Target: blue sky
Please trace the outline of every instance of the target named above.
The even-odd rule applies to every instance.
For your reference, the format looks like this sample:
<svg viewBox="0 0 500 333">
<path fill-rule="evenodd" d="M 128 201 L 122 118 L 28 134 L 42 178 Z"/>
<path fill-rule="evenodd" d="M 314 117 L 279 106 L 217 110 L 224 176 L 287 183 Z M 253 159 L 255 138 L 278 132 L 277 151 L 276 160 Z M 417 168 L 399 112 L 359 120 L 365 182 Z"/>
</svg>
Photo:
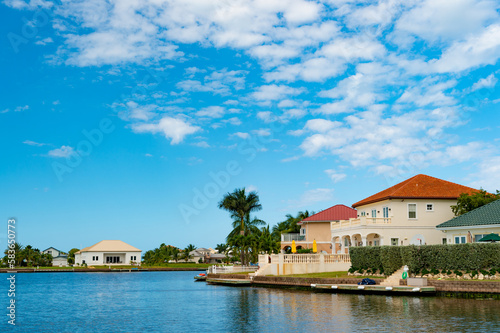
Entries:
<svg viewBox="0 0 500 333">
<path fill-rule="evenodd" d="M 305 1 L 301 0 L 231 1 L 36 1 L 4 0 L 1 6 L 1 75 L 0 127 L 1 131 L 0 210 L 4 221 L 13 216 L 18 219 L 18 241 L 42 249 L 52 246 L 64 250 L 91 245 L 103 239 L 120 239 L 146 251 L 164 243 L 184 247 L 190 243 L 208 248 L 224 241 L 230 227 L 229 215 L 216 207 L 223 194 L 240 187 L 258 191 L 264 209 L 256 215 L 272 225 L 301 210 L 318 211 L 339 203 L 349 205 L 414 175 L 421 173 L 491 191 L 500 190 L 499 111 L 500 5 L 495 1 L 454 0 L 412 1 Z"/>
</svg>

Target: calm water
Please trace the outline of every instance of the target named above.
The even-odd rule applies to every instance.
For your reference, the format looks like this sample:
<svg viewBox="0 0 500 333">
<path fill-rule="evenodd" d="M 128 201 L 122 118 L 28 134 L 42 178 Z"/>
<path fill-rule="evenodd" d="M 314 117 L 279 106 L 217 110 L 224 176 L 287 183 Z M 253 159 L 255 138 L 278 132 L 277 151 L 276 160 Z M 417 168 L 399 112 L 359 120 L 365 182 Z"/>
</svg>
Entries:
<svg viewBox="0 0 500 333">
<path fill-rule="evenodd" d="M 1 295 L 2 321 L 0 331 L 27 332 L 263 332 L 307 331 L 360 332 L 366 331 L 385 332 L 500 332 L 500 301 L 450 299 L 433 297 L 429 298 L 395 297 L 367 295 L 329 294 L 266 288 L 212 286 L 199 282 L 193 282 L 194 272 L 145 272 L 141 273 L 57 273 L 17 274 L 17 324 L 15 328 L 7 324 L 7 274 L 1 274 Z"/>
</svg>

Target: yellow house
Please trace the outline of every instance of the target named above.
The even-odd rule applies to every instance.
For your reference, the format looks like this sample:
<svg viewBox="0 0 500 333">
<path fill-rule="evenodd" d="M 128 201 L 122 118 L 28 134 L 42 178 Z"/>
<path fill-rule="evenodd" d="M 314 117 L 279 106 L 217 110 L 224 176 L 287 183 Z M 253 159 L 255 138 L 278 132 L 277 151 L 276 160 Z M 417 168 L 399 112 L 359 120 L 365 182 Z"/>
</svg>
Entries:
<svg viewBox="0 0 500 333">
<path fill-rule="evenodd" d="M 451 219 L 454 215 L 450 206 L 456 204 L 458 196 L 462 193 L 473 193 L 479 190 L 425 175 L 420 174 L 366 198 L 353 204 L 352 207 L 357 209 L 357 216 L 347 221 L 332 222 L 332 239 L 337 253 L 347 253 L 350 246 L 402 245 L 437 244 L 446 243 L 447 239 L 442 232 L 436 229 L 437 225 Z"/>
<path fill-rule="evenodd" d="M 318 253 L 324 251 L 328 253 L 335 253 L 335 249 L 332 243 L 331 232 L 331 224 L 338 222 L 348 222 L 350 218 L 356 217 L 356 210 L 345 205 L 339 204 L 322 211 L 307 218 L 298 223 L 301 227 L 300 232 L 296 233 L 282 234 L 281 248 L 286 251 L 292 245 L 292 240 L 295 241 L 297 249 L 306 249 L 311 248 L 312 250 L 314 240 L 316 240 Z"/>
</svg>

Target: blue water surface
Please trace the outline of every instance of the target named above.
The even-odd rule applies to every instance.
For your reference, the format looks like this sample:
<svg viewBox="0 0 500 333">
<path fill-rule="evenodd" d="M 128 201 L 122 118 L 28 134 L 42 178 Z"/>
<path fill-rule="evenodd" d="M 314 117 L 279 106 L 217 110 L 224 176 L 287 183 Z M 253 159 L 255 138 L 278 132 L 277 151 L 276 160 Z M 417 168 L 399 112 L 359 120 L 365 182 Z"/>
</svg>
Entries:
<svg viewBox="0 0 500 333">
<path fill-rule="evenodd" d="M 4 332 L 316 332 L 321 331 L 342 332 L 500 332 L 500 301 L 488 300 L 472 300 L 435 297 L 420 298 L 416 297 L 319 293 L 305 291 L 256 287 L 231 287 L 208 285 L 203 282 L 193 282 L 194 272 L 134 272 L 130 273 L 32 273 L 16 274 L 16 326 L 9 325 L 7 316 L 9 303 L 7 274 L 0 274 L 2 320 L 0 330 Z"/>
</svg>

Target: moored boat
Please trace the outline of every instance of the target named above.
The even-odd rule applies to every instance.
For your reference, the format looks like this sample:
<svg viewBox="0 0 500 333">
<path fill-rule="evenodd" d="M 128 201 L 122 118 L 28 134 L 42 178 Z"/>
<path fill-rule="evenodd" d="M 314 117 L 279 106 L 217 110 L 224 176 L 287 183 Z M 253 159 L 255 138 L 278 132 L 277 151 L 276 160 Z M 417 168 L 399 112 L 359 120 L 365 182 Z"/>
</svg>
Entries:
<svg viewBox="0 0 500 333">
<path fill-rule="evenodd" d="M 199 274 L 194 277 L 195 281 L 195 282 L 200 281 L 206 281 L 207 276 L 206 275 L 205 273 L 201 273 Z"/>
</svg>

